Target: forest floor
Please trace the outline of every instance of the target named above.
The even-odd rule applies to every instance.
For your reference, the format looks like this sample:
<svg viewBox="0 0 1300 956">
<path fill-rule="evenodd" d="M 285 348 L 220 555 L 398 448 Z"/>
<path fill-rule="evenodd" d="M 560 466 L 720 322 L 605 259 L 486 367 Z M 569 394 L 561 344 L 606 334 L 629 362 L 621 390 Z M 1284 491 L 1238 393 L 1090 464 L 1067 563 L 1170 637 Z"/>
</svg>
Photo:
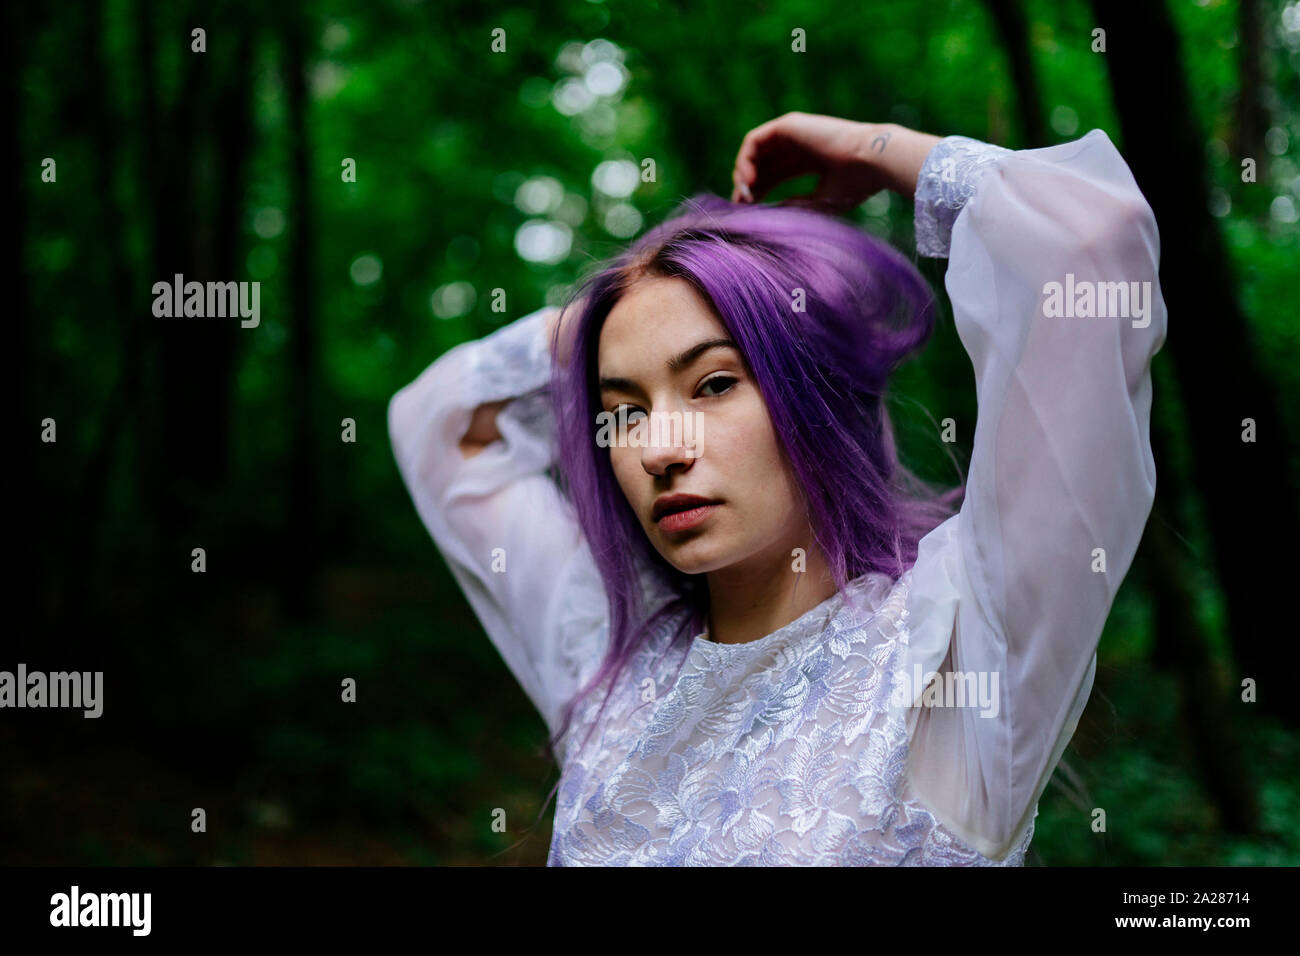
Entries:
<svg viewBox="0 0 1300 956">
<path fill-rule="evenodd" d="M 157 675 L 204 672 L 207 677 L 133 712 L 132 722 L 84 721 L 63 713 L 57 726 L 0 723 L 0 789 L 7 821 L 16 826 L 0 862 L 22 865 L 544 865 L 550 841 L 556 767 L 543 753 L 546 729 L 458 594 L 444 600 L 425 576 L 353 569 L 331 571 L 321 624 L 283 629 L 267 595 L 246 594 L 225 604 L 230 619 L 180 638 Z M 1028 865 L 1300 865 L 1300 744 L 1295 733 L 1263 719 L 1239 742 L 1260 811 L 1256 834 L 1226 834 L 1194 771 L 1194 756 L 1178 719 L 1174 680 L 1134 660 L 1103 659 L 1090 703 L 1060 770 L 1041 800 Z M 356 677 L 358 703 L 339 706 L 339 675 Z M 212 660 L 213 635 L 230 634 L 229 626 L 244 636 Z M 191 830 L 196 807 L 204 811 L 205 833 Z M 1105 831 L 1097 830 L 1097 808 L 1105 810 Z"/>
</svg>

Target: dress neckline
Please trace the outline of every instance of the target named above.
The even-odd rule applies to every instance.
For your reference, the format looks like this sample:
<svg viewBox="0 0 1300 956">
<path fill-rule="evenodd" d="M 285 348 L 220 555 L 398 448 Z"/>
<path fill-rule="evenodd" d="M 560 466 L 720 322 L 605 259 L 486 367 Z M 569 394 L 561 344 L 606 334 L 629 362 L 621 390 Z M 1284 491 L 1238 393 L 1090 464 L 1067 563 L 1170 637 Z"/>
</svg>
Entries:
<svg viewBox="0 0 1300 956">
<path fill-rule="evenodd" d="M 821 634 L 842 608 L 844 595 L 838 590 L 830 596 L 789 623 L 760 638 L 744 643 L 719 643 L 706 638 L 707 630 L 693 637 L 689 650 L 707 655 L 733 657 L 765 649 L 796 633 Z M 850 582 L 848 589 L 852 597 L 870 589 L 869 585 L 875 583 L 892 586 L 896 580 L 881 572 L 869 572 Z M 825 619 L 820 627 L 812 628 L 807 626 L 824 614 Z M 880 598 L 889 593 L 890 587 L 881 587 Z"/>
</svg>

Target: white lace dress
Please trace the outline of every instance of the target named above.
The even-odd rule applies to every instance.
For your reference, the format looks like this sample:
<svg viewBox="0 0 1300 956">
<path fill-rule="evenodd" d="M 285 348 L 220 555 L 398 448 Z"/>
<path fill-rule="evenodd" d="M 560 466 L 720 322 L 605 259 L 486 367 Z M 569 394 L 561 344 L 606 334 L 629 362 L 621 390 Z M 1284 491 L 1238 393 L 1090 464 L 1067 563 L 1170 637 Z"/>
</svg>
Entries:
<svg viewBox="0 0 1300 956">
<path fill-rule="evenodd" d="M 666 627 L 635 655 L 585 747 L 580 745 L 605 695 L 603 686 L 589 696 L 564 740 L 550 864 L 611 865 L 1020 865 L 1032 836 L 1038 801 L 1090 694 L 1102 626 L 1139 543 L 1154 496 L 1154 464 L 1149 442 L 1150 360 L 1165 340 L 1166 314 L 1158 283 L 1159 240 L 1154 219 L 1127 166 L 1104 132 L 1096 129 L 1077 141 L 1018 153 L 957 136 L 941 140 L 924 162 L 914 206 L 919 254 L 950 258 L 946 281 L 958 334 L 973 363 L 979 409 L 965 501 L 959 512 L 923 539 L 915 566 L 897 580 L 871 574 L 774 633 L 744 645 L 721 645 L 698 636 L 687 646 L 670 647 Z M 422 519 L 497 649 L 553 732 L 564 704 L 601 663 L 609 628 L 603 586 L 570 507 L 551 477 L 554 426 L 544 395 L 551 371 L 544 309 L 443 355 L 391 401 L 388 425 L 398 465 Z M 478 404 L 513 397 L 497 419 L 503 439 L 465 460 L 456 446 Z M 932 672 L 956 672 L 995 691 L 992 707 L 923 690 Z"/>
</svg>

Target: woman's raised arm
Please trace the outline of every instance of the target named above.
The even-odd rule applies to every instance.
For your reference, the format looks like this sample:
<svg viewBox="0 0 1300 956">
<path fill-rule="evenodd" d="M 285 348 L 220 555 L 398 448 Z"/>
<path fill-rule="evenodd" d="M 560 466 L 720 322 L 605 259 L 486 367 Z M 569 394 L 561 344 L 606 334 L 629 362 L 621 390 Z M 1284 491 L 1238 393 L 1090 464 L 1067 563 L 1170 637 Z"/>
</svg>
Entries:
<svg viewBox="0 0 1300 956">
<path fill-rule="evenodd" d="M 904 675 L 913 703 L 931 672 L 953 672 L 935 687 L 955 692 L 906 711 L 911 737 L 908 778 L 914 792 L 948 827 L 987 857 L 1001 859 L 1022 840 L 1044 787 L 1074 731 L 1091 689 L 1098 641 L 1116 593 L 1131 564 L 1153 503 L 1156 475 L 1148 434 L 1152 393 L 1150 361 L 1166 339 L 1166 312 L 1158 282 L 1159 242 L 1156 222 L 1128 167 L 1104 132 L 1096 129 L 1077 141 L 1043 149 L 1014 152 L 951 136 L 932 149 L 921 172 L 916 199 L 918 249 L 924 255 L 950 257 L 946 280 L 957 331 L 973 362 L 979 407 L 966 495 L 961 511 L 924 538 L 911 578 L 909 647 Z M 957 687 L 965 687 L 966 706 L 955 706 Z"/>
<path fill-rule="evenodd" d="M 392 398 L 388 412 L 389 432 L 397 464 L 421 518 L 496 648 L 554 733 L 562 706 L 599 661 L 598 642 L 607 616 L 606 600 L 595 567 L 570 506 L 548 473 L 554 462 L 554 424 L 547 393 L 552 370 L 551 325 L 559 311 L 548 307 L 524 317 L 482 339 L 453 347 Z"/>
</svg>

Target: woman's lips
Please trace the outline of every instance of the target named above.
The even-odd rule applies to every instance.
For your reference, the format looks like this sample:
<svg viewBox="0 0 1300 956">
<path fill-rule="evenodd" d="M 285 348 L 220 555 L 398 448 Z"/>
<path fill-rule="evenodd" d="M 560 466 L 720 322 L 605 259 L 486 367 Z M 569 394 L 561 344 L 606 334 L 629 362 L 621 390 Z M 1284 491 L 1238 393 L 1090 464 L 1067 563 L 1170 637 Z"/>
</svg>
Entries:
<svg viewBox="0 0 1300 956">
<path fill-rule="evenodd" d="M 722 507 L 720 503 L 702 505 L 686 510 L 667 514 L 660 518 L 657 523 L 660 530 L 669 533 L 683 531 L 695 527 L 706 520 L 717 508 Z"/>
</svg>

